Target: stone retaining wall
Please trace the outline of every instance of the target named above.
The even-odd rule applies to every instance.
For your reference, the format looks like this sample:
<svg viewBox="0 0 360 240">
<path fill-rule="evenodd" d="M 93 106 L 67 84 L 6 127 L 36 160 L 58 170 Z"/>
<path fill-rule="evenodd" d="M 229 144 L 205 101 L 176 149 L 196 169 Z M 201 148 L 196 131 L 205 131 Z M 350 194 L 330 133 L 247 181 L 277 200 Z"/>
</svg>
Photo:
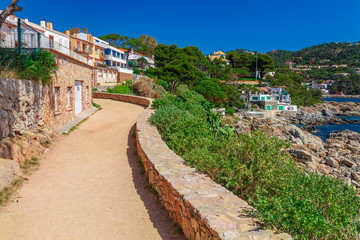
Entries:
<svg viewBox="0 0 360 240">
<path fill-rule="evenodd" d="M 186 164 L 185 161 L 168 148 L 166 144 L 161 138 L 156 128 L 149 123 L 149 118 L 154 111 L 148 108 L 138 116 L 136 125 L 137 131 L 137 148 L 139 156 L 142 161 L 149 179 L 149 183 L 157 190 L 159 198 L 163 205 L 167 210 L 174 221 L 180 224 L 187 239 L 247 239 L 251 240 L 286 239 L 292 239 L 288 234 L 274 234 L 274 232 L 261 229 L 257 219 L 247 217 L 242 211 L 253 209 L 247 202 L 237 197 L 232 193 L 220 185 L 214 182 L 207 176 L 198 172 Z M 149 106 L 152 100 L 147 98 L 125 95 L 121 95 L 105 93 L 94 93 L 94 98 L 103 98 L 129 102 L 137 104 Z"/>
<path fill-rule="evenodd" d="M 22 134 L 35 127 L 44 123 L 42 121 L 43 117 L 44 103 L 43 88 L 41 82 L 37 82 L 28 80 L 17 80 L 0 77 L 0 139 L 8 137 L 13 137 L 17 134 Z"/>
</svg>

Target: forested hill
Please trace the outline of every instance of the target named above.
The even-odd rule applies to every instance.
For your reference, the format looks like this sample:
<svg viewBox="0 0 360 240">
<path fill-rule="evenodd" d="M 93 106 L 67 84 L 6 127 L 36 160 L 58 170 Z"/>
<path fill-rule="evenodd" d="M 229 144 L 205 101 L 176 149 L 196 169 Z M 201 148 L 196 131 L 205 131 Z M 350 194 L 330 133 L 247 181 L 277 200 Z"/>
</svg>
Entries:
<svg viewBox="0 0 360 240">
<path fill-rule="evenodd" d="M 267 53 L 272 57 L 274 61 L 276 66 L 280 66 L 293 61 L 297 65 L 328 65 L 328 66 L 345 64 L 351 67 L 360 67 L 360 42 L 356 42 L 354 43 L 327 43 L 305 48 L 295 52 L 280 50 L 274 50 Z"/>
</svg>

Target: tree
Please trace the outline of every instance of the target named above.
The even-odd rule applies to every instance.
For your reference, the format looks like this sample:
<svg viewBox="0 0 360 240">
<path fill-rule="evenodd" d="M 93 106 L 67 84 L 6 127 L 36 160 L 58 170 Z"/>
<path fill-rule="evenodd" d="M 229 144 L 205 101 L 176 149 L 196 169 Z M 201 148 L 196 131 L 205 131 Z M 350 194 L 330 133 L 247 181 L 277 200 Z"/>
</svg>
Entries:
<svg viewBox="0 0 360 240">
<path fill-rule="evenodd" d="M 151 36 L 145 35 L 144 34 L 139 37 L 139 41 L 143 43 L 143 44 L 147 46 L 147 50 L 146 54 L 149 56 L 152 56 L 154 52 L 154 50 L 157 45 L 157 40 L 153 37 L 149 37 Z"/>
<path fill-rule="evenodd" d="M 169 85 L 169 89 L 170 93 L 174 93 L 176 86 L 180 84 L 186 84 L 190 85 L 195 79 L 196 73 L 195 75 L 196 70 L 192 64 L 188 60 L 188 56 L 180 49 L 174 44 L 170 46 L 164 44 L 160 44 L 155 48 L 154 55 L 156 68 L 152 68 L 148 70 L 150 74 L 156 75 L 159 79 L 166 81 Z"/>
<path fill-rule="evenodd" d="M 126 41 L 130 38 L 127 36 L 122 36 L 119 34 L 108 34 L 106 35 L 98 37 L 102 40 L 103 40 L 116 47 L 121 47 L 125 41 Z"/>
<path fill-rule="evenodd" d="M 88 34 L 89 31 L 88 30 L 85 26 L 81 31 L 86 34 Z"/>
<path fill-rule="evenodd" d="M 127 54 L 126 59 L 128 63 L 128 61 L 129 57 L 132 52 L 132 51 L 136 51 L 140 53 L 145 52 L 147 50 L 147 46 L 140 41 L 141 40 L 134 38 L 132 38 L 126 41 L 122 42 L 122 47 L 127 49 Z"/>
<path fill-rule="evenodd" d="M 139 68 L 144 70 L 145 69 L 148 67 L 149 63 L 144 57 L 139 58 L 137 61 L 137 65 L 138 63 Z"/>
<path fill-rule="evenodd" d="M 19 0 L 12 0 L 12 1 L 6 9 L 1 12 L 0 17 L 0 30 L 2 26 L 2 25 L 5 21 L 7 17 L 13 14 L 14 12 L 18 12 L 23 10 L 22 7 L 18 6 L 17 5 L 17 4 Z"/>
<path fill-rule="evenodd" d="M 258 57 L 258 70 L 260 73 L 260 79 L 262 79 L 265 75 L 268 72 L 273 70 L 275 66 L 274 67 L 274 63 L 272 59 L 269 55 L 265 54 L 259 54 Z M 253 63 L 255 65 L 256 63 L 257 62 Z"/>
<path fill-rule="evenodd" d="M 70 29 L 70 35 L 76 34 L 80 33 L 80 29 L 77 27 L 73 27 L 75 28 Z"/>
<path fill-rule="evenodd" d="M 208 79 L 199 82 L 193 89 L 195 91 L 200 94 L 206 99 L 218 105 L 226 100 L 227 96 L 220 86 L 220 82 Z"/>
</svg>

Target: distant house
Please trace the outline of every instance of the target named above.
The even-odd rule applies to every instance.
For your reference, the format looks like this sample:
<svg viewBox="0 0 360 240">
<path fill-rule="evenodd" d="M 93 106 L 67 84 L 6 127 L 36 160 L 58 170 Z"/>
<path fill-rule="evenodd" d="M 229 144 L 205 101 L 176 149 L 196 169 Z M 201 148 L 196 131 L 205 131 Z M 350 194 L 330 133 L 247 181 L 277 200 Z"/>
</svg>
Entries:
<svg viewBox="0 0 360 240">
<path fill-rule="evenodd" d="M 212 54 L 211 54 L 208 56 L 211 61 L 214 61 L 216 59 L 220 59 L 226 63 L 226 64 L 230 64 L 230 61 L 226 59 L 226 54 L 220 50 L 216 52 L 215 52 Z"/>
<path fill-rule="evenodd" d="M 241 93 L 241 98 L 246 102 L 250 102 L 257 105 L 261 108 L 268 111 L 297 111 L 297 105 L 291 105 L 291 98 L 288 92 L 282 87 L 257 87 L 257 89 L 247 93 L 244 89 Z"/>
<path fill-rule="evenodd" d="M 348 73 L 335 73 L 335 76 L 341 77 L 345 77 L 351 75 Z"/>
<path fill-rule="evenodd" d="M 128 63 L 133 62 L 137 64 L 137 61 L 141 58 L 145 58 L 146 60 L 149 64 L 147 67 L 147 68 L 150 67 L 155 67 L 155 62 L 153 58 L 151 57 L 149 57 L 143 54 L 135 52 L 136 51 L 131 51 L 130 55 L 129 53 L 129 57 L 128 60 L 130 62 Z"/>
</svg>

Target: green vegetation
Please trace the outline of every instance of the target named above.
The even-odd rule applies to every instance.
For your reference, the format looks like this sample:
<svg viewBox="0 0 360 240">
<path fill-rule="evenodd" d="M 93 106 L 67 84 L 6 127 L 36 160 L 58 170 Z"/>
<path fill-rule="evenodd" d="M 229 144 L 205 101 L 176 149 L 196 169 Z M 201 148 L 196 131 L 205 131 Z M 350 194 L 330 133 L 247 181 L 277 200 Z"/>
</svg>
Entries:
<svg viewBox="0 0 360 240">
<path fill-rule="evenodd" d="M 207 174 L 215 181 L 221 184 L 237 195 L 247 200 L 258 211 L 250 213 L 256 215 L 267 227 L 288 232 L 297 239 L 355 239 L 360 228 L 359 217 L 360 201 L 355 190 L 339 180 L 325 176 L 321 176 L 301 169 L 288 153 L 286 153 L 287 143 L 275 137 L 269 138 L 259 131 L 253 132 L 249 135 L 237 136 L 232 128 L 222 123 L 220 116 L 211 111 L 213 105 L 200 95 L 192 91 L 185 90 L 177 97 L 171 95 L 154 101 L 152 106 L 156 109 L 150 120 L 157 128 L 162 137 L 170 148 L 185 159 L 188 164 Z"/>
<path fill-rule="evenodd" d="M 266 54 L 256 54 L 240 53 L 232 51 L 227 54 L 227 58 L 231 64 L 227 64 L 221 59 L 215 59 L 212 61 L 201 52 L 197 47 L 191 46 L 183 48 L 179 48 L 175 45 L 170 45 L 160 44 L 155 49 L 154 53 L 156 68 L 151 68 L 146 72 L 156 78 L 156 81 L 172 94 L 177 94 L 181 93 L 177 91 L 181 85 L 186 85 L 190 89 L 200 94 L 206 99 L 212 102 L 216 107 L 235 108 L 242 108 L 244 103 L 238 91 L 244 89 L 245 86 L 236 87 L 228 84 L 228 81 L 237 80 L 249 80 L 250 72 L 255 72 L 256 68 L 256 58 L 258 58 L 258 70 L 260 73 L 260 78 L 266 76 L 273 86 L 285 86 L 291 95 L 294 104 L 301 106 L 305 105 L 308 106 L 322 101 L 321 92 L 317 90 L 309 90 L 301 85 L 303 81 L 300 75 L 280 68 L 276 76 L 272 78 L 265 74 L 274 70 L 274 64 L 270 56 Z"/>
<path fill-rule="evenodd" d="M 0 206 L 4 206 L 11 198 L 16 191 L 18 189 L 22 186 L 23 182 L 29 180 L 26 178 L 20 178 L 13 181 L 10 186 L 6 187 L 3 188 L 0 192 Z"/>
<path fill-rule="evenodd" d="M 35 52 L 30 53 L 32 54 L 18 54 L 15 50 L 7 49 L 0 49 L 0 75 L 4 77 L 31 80 L 40 81 L 44 84 L 50 84 L 52 78 L 52 74 L 54 74 L 57 68 L 57 65 L 54 58 L 53 54 L 47 51 Z"/>
<path fill-rule="evenodd" d="M 280 50 L 268 52 L 275 62 L 275 66 L 280 66 L 284 65 L 286 61 L 295 61 L 299 65 L 309 64 L 312 65 L 328 65 L 330 66 L 334 64 L 346 64 L 353 67 L 360 67 L 360 63 L 358 60 L 360 57 L 360 46 L 358 41 L 354 43 L 326 43 L 305 48 L 298 51 L 293 52 Z M 325 63 L 321 62 L 321 60 L 330 60 Z"/>
<path fill-rule="evenodd" d="M 351 76 L 343 78 L 341 81 L 336 81 L 331 85 L 330 89 L 332 93 L 336 93 L 342 91 L 346 95 L 360 95 L 360 76 L 358 75 L 351 75 Z"/>
<path fill-rule="evenodd" d="M 68 135 L 73 131 L 80 125 L 84 122 L 88 120 L 90 118 L 88 117 L 87 117 L 81 121 L 77 124 L 72 127 L 66 132 L 63 133 L 63 135 Z"/>
<path fill-rule="evenodd" d="M 98 104 L 94 102 L 92 102 L 92 106 L 93 106 L 97 108 L 99 109 L 97 110 L 102 110 L 102 109 L 101 105 Z"/>
<path fill-rule="evenodd" d="M 109 93 L 123 94 L 127 94 L 131 93 L 129 85 L 117 85 L 113 88 L 108 88 L 107 91 Z"/>
<path fill-rule="evenodd" d="M 303 81 L 301 76 L 287 68 L 278 68 L 274 78 L 270 83 L 273 86 L 285 86 L 291 95 L 292 103 L 298 106 L 310 106 L 314 104 L 322 102 L 322 92 L 319 90 L 309 89 L 305 86 L 300 85 Z"/>
</svg>

